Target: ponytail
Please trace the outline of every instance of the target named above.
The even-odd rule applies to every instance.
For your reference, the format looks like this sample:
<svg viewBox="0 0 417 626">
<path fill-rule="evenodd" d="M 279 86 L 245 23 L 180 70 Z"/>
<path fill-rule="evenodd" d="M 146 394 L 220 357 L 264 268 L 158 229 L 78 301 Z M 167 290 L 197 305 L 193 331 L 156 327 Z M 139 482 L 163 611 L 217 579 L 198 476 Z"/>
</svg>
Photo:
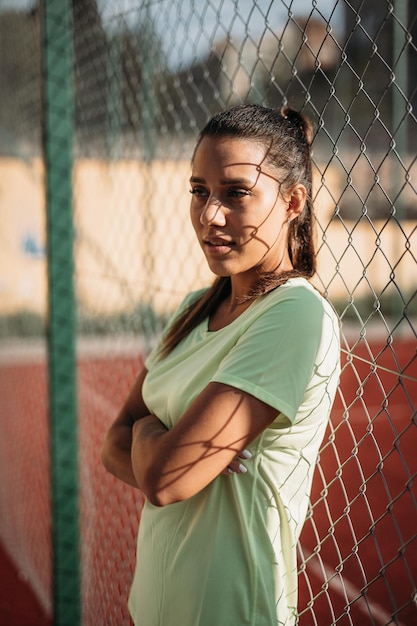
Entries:
<svg viewBox="0 0 417 626">
<path fill-rule="evenodd" d="M 231 283 L 229 277 L 219 277 L 214 282 L 210 288 L 198 299 L 190 304 L 174 322 L 163 340 L 160 352 L 160 358 L 166 357 L 180 342 L 185 337 L 195 328 L 215 311 L 219 305 L 231 292 Z"/>
</svg>

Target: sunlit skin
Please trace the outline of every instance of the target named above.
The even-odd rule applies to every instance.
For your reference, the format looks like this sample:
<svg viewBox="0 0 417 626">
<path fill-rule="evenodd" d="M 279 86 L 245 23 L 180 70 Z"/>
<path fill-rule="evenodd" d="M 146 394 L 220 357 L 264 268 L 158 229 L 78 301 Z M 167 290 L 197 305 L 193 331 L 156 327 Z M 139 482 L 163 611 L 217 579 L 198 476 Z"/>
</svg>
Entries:
<svg viewBox="0 0 417 626">
<path fill-rule="evenodd" d="M 297 217 L 304 205 L 306 194 L 304 186 L 300 184 L 282 195 L 278 178 L 278 172 L 265 161 L 266 148 L 255 141 L 222 137 L 204 137 L 198 146 L 194 156 L 190 181 L 192 197 L 191 204 L 191 220 L 198 240 L 211 270 L 218 276 L 230 276 L 232 286 L 231 303 L 242 301 L 259 278 L 259 274 L 266 271 L 280 273 L 293 269 L 287 247 L 288 221 Z"/>
</svg>

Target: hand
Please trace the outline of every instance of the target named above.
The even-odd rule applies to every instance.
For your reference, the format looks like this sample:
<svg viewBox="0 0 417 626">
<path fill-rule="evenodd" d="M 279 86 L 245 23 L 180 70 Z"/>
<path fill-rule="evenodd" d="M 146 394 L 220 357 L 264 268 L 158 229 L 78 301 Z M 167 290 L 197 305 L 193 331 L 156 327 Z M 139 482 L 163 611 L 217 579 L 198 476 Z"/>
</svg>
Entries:
<svg viewBox="0 0 417 626">
<path fill-rule="evenodd" d="M 238 474 L 243 474 L 247 472 L 247 468 L 241 463 L 240 459 L 247 460 L 253 457 L 250 451 L 245 449 L 220 473 L 224 475 L 229 475 L 237 473 Z"/>
</svg>

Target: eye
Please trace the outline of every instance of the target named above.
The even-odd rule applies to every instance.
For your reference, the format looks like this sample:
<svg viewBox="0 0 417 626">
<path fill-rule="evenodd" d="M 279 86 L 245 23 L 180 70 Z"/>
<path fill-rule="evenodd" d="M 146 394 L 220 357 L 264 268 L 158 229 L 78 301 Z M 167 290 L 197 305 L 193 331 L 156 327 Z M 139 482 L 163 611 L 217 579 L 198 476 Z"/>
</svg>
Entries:
<svg viewBox="0 0 417 626">
<path fill-rule="evenodd" d="M 227 193 L 228 197 L 239 199 L 250 195 L 250 193 L 247 189 L 237 188 L 230 188 Z"/>
<path fill-rule="evenodd" d="M 200 197 L 206 197 L 209 195 L 206 189 L 202 187 L 198 186 L 190 189 L 190 193 L 195 196 Z"/>
</svg>

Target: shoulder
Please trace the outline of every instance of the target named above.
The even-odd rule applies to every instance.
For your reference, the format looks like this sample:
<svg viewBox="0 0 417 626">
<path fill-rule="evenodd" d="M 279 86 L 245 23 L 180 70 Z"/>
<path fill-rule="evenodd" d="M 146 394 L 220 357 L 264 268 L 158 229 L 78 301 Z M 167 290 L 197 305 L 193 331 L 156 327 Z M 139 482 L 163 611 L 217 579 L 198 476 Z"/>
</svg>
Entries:
<svg viewBox="0 0 417 626">
<path fill-rule="evenodd" d="M 185 316 L 187 312 L 202 296 L 206 292 L 208 288 L 203 288 L 188 293 L 176 308 L 172 312 L 164 329 L 157 343 L 150 352 L 145 361 L 145 365 L 148 370 L 150 370 L 159 358 L 161 349 L 163 342 L 176 322 L 179 322 L 182 316 Z"/>
<path fill-rule="evenodd" d="M 317 347 L 326 353 L 331 348 L 335 355 L 339 354 L 340 344 L 340 323 L 339 318 L 331 302 L 322 295 L 310 282 L 303 278 L 296 278 L 290 280 L 276 291 L 282 289 L 281 294 L 277 294 L 275 304 L 273 305 L 276 317 L 280 321 L 279 325 L 282 330 L 283 326 L 288 330 L 288 334 L 293 342 L 305 347 L 307 343 L 312 344 L 317 343 Z"/>
<path fill-rule="evenodd" d="M 205 287 L 189 292 L 179 307 L 183 309 L 194 304 L 207 292 L 209 288 Z"/>
<path fill-rule="evenodd" d="M 185 296 L 181 302 L 174 311 L 169 321 L 167 326 L 169 327 L 185 310 L 189 308 L 197 302 L 204 294 L 208 288 L 201 288 L 201 289 L 190 292 Z"/>
<path fill-rule="evenodd" d="M 338 318 L 331 304 L 305 278 L 294 278 L 263 297 L 252 307 L 247 312 L 251 311 L 247 321 L 246 331 L 258 332 L 258 338 L 263 332 L 266 341 L 278 341 L 281 346 L 283 342 L 300 343 L 307 342 L 311 343 L 323 341 L 325 335 L 331 335 L 337 337 L 339 333 L 339 323 Z"/>
<path fill-rule="evenodd" d="M 315 314 L 319 315 L 328 309 L 333 310 L 329 302 L 304 278 L 292 278 L 283 285 L 277 288 L 265 296 L 261 299 L 259 308 L 263 311 L 272 309 L 278 314 L 296 315 L 298 317 L 307 317 Z"/>
</svg>

